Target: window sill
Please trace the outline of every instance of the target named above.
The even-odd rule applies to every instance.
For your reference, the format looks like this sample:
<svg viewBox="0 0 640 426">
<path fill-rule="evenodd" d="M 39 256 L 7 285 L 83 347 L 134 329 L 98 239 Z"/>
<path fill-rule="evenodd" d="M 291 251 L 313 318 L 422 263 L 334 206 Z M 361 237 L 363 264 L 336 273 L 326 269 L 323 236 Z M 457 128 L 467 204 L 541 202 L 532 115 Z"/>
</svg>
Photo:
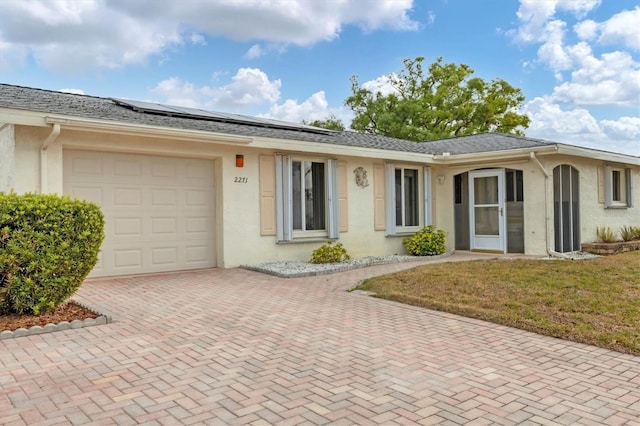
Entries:
<svg viewBox="0 0 640 426">
<path fill-rule="evenodd" d="M 400 233 L 392 234 L 388 234 L 384 236 L 387 238 L 405 238 L 411 236 L 415 234 L 415 232 L 401 232 Z"/>
<path fill-rule="evenodd" d="M 281 241 L 277 241 L 276 244 L 281 245 L 295 244 L 308 243 L 320 243 L 333 242 L 339 239 L 335 239 L 326 237 L 311 237 L 307 238 L 296 238 L 292 240 Z"/>
<path fill-rule="evenodd" d="M 627 209 L 631 207 L 626 204 L 614 204 L 606 206 L 605 205 L 605 209 Z"/>
</svg>

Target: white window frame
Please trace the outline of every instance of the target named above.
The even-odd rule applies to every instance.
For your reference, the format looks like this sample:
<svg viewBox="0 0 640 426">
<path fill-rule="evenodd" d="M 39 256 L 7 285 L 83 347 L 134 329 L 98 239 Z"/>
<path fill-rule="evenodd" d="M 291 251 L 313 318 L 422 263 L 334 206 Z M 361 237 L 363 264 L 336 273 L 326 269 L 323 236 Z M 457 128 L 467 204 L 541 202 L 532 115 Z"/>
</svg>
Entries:
<svg viewBox="0 0 640 426">
<path fill-rule="evenodd" d="M 387 194 L 385 204 L 386 234 L 390 236 L 407 234 L 416 232 L 423 227 L 432 223 L 431 168 L 413 165 L 385 163 L 385 193 Z M 396 210 L 395 173 L 396 169 L 407 170 L 418 170 L 418 194 L 420 199 L 417 201 L 419 222 L 416 226 L 400 226 L 396 225 Z"/>
<path fill-rule="evenodd" d="M 611 209 L 620 208 L 629 208 L 633 206 L 632 201 L 632 183 L 631 168 L 626 168 L 606 165 L 605 168 L 605 208 Z M 613 177 L 614 173 L 618 173 L 620 178 L 616 183 Z M 614 199 L 614 195 L 617 191 L 620 195 L 620 199 L 616 200 Z"/>
<path fill-rule="evenodd" d="M 337 160 L 333 159 L 294 156 L 283 154 L 276 154 L 275 158 L 276 174 L 276 218 L 277 224 L 276 235 L 278 242 L 289 242 L 302 239 L 319 238 L 337 239 L 339 235 L 338 210 L 337 167 Z M 293 161 L 325 163 L 325 230 L 318 230 L 302 231 L 293 229 L 293 190 L 292 181 Z"/>
</svg>

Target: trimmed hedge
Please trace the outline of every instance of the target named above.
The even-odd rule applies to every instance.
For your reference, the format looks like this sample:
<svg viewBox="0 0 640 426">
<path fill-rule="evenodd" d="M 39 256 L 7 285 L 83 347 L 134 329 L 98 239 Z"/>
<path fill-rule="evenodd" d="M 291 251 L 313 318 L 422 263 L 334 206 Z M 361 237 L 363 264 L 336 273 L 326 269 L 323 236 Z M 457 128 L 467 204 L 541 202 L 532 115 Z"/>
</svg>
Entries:
<svg viewBox="0 0 640 426">
<path fill-rule="evenodd" d="M 34 314 L 39 315 L 55 308 L 67 300 L 75 293 L 97 262 L 99 252 L 104 236 L 104 217 L 99 207 L 93 203 L 71 199 L 65 196 L 29 193 L 23 195 L 0 193 L 0 313 Z"/>
</svg>

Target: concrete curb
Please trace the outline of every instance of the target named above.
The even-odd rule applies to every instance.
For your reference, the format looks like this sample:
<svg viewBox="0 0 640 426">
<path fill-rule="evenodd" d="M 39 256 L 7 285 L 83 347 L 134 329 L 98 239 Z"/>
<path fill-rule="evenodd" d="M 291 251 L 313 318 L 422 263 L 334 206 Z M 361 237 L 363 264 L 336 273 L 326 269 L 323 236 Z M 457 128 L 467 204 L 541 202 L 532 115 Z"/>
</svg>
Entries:
<svg viewBox="0 0 640 426">
<path fill-rule="evenodd" d="M 16 338 L 21 337 L 41 334 L 64 330 L 84 328 L 97 325 L 107 324 L 112 322 L 112 317 L 104 315 L 78 301 L 70 300 L 75 304 L 91 311 L 98 316 L 95 318 L 88 318 L 84 320 L 64 321 L 56 324 L 50 323 L 43 326 L 33 326 L 29 328 L 22 328 L 12 331 L 8 330 L 0 331 L 0 340 Z"/>
</svg>

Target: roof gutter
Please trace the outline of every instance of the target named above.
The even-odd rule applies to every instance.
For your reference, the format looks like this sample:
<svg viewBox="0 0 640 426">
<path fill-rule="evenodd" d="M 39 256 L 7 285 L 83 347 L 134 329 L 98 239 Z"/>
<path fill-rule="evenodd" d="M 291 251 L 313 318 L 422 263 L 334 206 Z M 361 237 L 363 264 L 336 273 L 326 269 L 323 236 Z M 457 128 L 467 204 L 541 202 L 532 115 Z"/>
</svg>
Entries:
<svg viewBox="0 0 640 426">
<path fill-rule="evenodd" d="M 605 151 L 595 149 L 576 146 L 559 144 L 558 147 L 558 154 L 572 155 L 610 162 L 614 161 L 619 163 L 640 166 L 640 157 L 631 155 Z"/>
<path fill-rule="evenodd" d="M 454 163 L 456 164 L 485 162 L 492 161 L 510 159 L 520 157 L 528 157 L 533 152 L 540 154 L 553 154 L 558 152 L 558 145 L 550 145 L 545 147 L 535 148 L 523 148 L 501 151 L 496 151 L 477 153 L 460 154 L 452 155 L 446 153 L 438 155 L 434 155 L 433 159 L 435 164 L 447 164 Z"/>
<path fill-rule="evenodd" d="M 113 122 L 100 120 L 81 118 L 72 118 L 60 116 L 47 116 L 44 121 L 48 124 L 56 124 L 70 130 L 86 131 L 121 134 L 124 135 L 179 139 L 184 141 L 203 142 L 211 142 L 235 145 L 247 145 L 253 142 L 253 137 L 241 136 L 235 136 L 207 131 L 180 129 L 155 126 L 134 124 L 121 122 Z"/>
<path fill-rule="evenodd" d="M 54 124 L 51 126 L 51 130 L 49 134 L 43 142 L 40 148 L 40 193 L 44 194 L 48 192 L 48 158 L 47 151 L 50 144 L 54 143 L 60 134 L 61 130 L 60 124 Z"/>
</svg>

